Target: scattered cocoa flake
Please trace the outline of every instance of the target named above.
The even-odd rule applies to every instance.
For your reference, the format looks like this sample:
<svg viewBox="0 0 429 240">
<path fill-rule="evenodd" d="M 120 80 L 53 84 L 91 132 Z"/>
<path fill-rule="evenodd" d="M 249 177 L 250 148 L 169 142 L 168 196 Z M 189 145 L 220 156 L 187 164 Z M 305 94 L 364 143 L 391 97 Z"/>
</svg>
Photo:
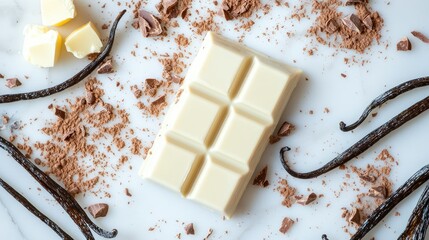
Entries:
<svg viewBox="0 0 429 240">
<path fill-rule="evenodd" d="M 295 126 L 292 124 L 288 122 L 284 122 L 278 131 L 277 135 L 281 137 L 285 137 L 290 135 L 292 132 L 293 131 L 295 130 Z"/>
<path fill-rule="evenodd" d="M 189 39 L 184 36 L 183 34 L 179 34 L 175 39 L 175 42 L 181 47 L 187 47 L 189 44 Z"/>
<path fill-rule="evenodd" d="M 34 161 L 35 164 L 37 165 L 41 165 L 42 163 L 42 162 L 39 158 L 35 158 Z"/>
<path fill-rule="evenodd" d="M 89 213 L 95 218 L 104 217 L 107 215 L 109 209 L 109 205 L 104 203 L 97 203 L 99 204 L 94 204 L 89 206 L 88 209 Z"/>
<path fill-rule="evenodd" d="M 270 144 L 274 144 L 280 141 L 282 139 L 278 136 L 276 136 L 272 135 L 271 137 L 270 135 L 269 142 Z"/>
<path fill-rule="evenodd" d="M 389 160 L 390 162 L 394 162 L 395 160 L 392 155 L 391 155 L 387 149 L 383 149 L 377 157 L 376 160 L 383 160 L 381 161 Z"/>
<path fill-rule="evenodd" d="M 298 200 L 297 203 L 303 205 L 308 205 L 315 201 L 317 198 L 318 197 L 317 194 L 313 193 L 310 193 L 310 194 Z"/>
<path fill-rule="evenodd" d="M 131 197 L 132 197 L 132 195 L 129 190 L 128 188 L 125 188 L 124 192 L 126 196 Z"/>
<path fill-rule="evenodd" d="M 87 54 L 87 59 L 91 61 L 94 61 L 99 55 L 99 53 L 92 53 L 88 55 Z"/>
<path fill-rule="evenodd" d="M 107 24 L 103 24 L 101 28 L 103 29 L 101 30 L 105 30 L 109 28 L 109 25 Z"/>
<path fill-rule="evenodd" d="M 191 1 L 192 0 L 161 0 L 161 1 L 157 6 L 158 11 L 161 13 L 164 18 L 168 19 L 172 19 L 178 17 L 180 14 L 181 18 L 186 17 L 186 13 L 188 8 Z"/>
<path fill-rule="evenodd" d="M 140 89 L 139 89 L 137 85 L 133 85 L 132 87 L 131 85 L 131 90 L 133 94 L 135 97 L 135 98 L 139 99 L 143 94 L 143 91 Z"/>
<path fill-rule="evenodd" d="M 7 115 L 3 115 L 2 118 L 2 122 L 4 125 L 8 124 L 10 119 L 9 118 Z"/>
<path fill-rule="evenodd" d="M 151 115 L 158 116 L 165 107 L 167 105 L 166 100 L 166 95 L 164 94 L 150 104 L 150 108 L 149 111 Z"/>
<path fill-rule="evenodd" d="M 141 140 L 137 139 L 138 138 L 134 138 L 131 140 L 132 144 L 131 149 L 131 153 L 135 155 L 140 155 L 141 147 L 142 149 L 142 144 Z"/>
<path fill-rule="evenodd" d="M 363 28 L 362 22 L 357 15 L 353 14 L 350 14 L 343 18 L 342 19 L 343 24 L 351 30 L 358 32 L 360 35 L 364 30 L 364 26 Z"/>
<path fill-rule="evenodd" d="M 66 115 L 65 111 L 62 110 L 57 107 L 54 109 L 54 113 L 58 118 L 63 119 L 65 119 Z"/>
<path fill-rule="evenodd" d="M 3 79 L 4 77 L 4 75 L 0 74 L 0 79 Z"/>
<path fill-rule="evenodd" d="M 425 43 L 429 43 L 429 38 L 424 35 L 423 33 L 416 31 L 412 31 L 412 33 L 411 31 L 412 35 L 420 40 Z"/>
<path fill-rule="evenodd" d="M 385 186 L 378 186 L 376 187 L 372 187 L 369 191 L 369 196 L 373 197 L 378 198 L 386 199 L 388 192 L 387 194 L 387 190 Z"/>
<path fill-rule="evenodd" d="M 265 187 L 269 186 L 269 182 L 270 181 L 266 180 L 268 167 L 266 165 L 255 178 L 253 182 L 253 185 L 260 186 L 265 188 Z"/>
<path fill-rule="evenodd" d="M 105 74 L 112 73 L 114 72 L 113 67 L 113 63 L 112 58 L 107 59 L 97 70 L 97 73 L 100 74 Z"/>
<path fill-rule="evenodd" d="M 10 79 L 6 79 L 5 86 L 9 88 L 14 88 L 22 85 L 22 83 L 17 79 L 19 78 L 8 78 Z"/>
<path fill-rule="evenodd" d="M 346 78 L 347 76 L 347 75 L 343 73 L 339 74 L 342 76 L 340 77 Z"/>
<path fill-rule="evenodd" d="M 140 10 L 139 13 L 138 20 L 138 24 L 141 32 L 144 37 L 153 37 L 161 35 L 163 33 L 163 29 L 161 25 L 160 19 L 159 19 L 151 13 L 147 11 L 143 10 Z"/>
<path fill-rule="evenodd" d="M 285 217 L 282 221 L 281 227 L 279 229 L 280 232 L 284 234 L 286 234 L 288 232 L 295 222 L 295 221 L 287 217 Z"/>
<path fill-rule="evenodd" d="M 194 235 L 195 233 L 195 232 L 194 228 L 193 223 L 190 223 L 186 225 L 184 229 L 185 229 L 185 233 L 188 235 Z"/>
<path fill-rule="evenodd" d="M 406 37 L 402 38 L 397 44 L 397 51 L 408 51 L 412 50 L 412 45 L 408 38 Z"/>
<path fill-rule="evenodd" d="M 277 191 L 283 196 L 282 205 L 287 206 L 285 207 L 290 208 L 294 202 L 294 196 L 296 192 L 296 188 L 289 186 L 289 185 L 286 179 L 281 179 L 279 182 L 280 186 L 277 187 Z"/>
<path fill-rule="evenodd" d="M 255 11 L 261 7 L 261 5 L 260 0 L 223 0 L 222 4 L 221 5 L 221 12 L 223 16 L 224 16 L 226 20 L 234 19 L 243 17 L 246 18 L 250 17 L 253 13 Z"/>
<path fill-rule="evenodd" d="M 204 239 L 204 240 L 208 240 L 213 233 L 213 229 L 210 228 L 208 231 L 208 232 L 205 238 Z"/>
</svg>

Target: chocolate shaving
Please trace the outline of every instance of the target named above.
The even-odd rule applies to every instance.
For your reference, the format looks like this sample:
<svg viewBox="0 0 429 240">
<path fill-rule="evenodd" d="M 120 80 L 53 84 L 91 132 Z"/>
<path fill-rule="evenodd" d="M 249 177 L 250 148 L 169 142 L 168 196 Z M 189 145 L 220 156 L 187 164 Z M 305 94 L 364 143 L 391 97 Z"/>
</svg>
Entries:
<svg viewBox="0 0 429 240">
<path fill-rule="evenodd" d="M 270 181 L 266 180 L 267 175 L 267 171 L 268 167 L 266 165 L 261 171 L 255 178 L 253 182 L 253 185 L 264 187 L 264 188 L 268 186 Z"/>
<path fill-rule="evenodd" d="M 429 38 L 424 35 L 423 33 L 416 31 L 412 31 L 412 33 L 411 31 L 412 35 L 420 40 L 425 43 L 429 43 Z"/>
<path fill-rule="evenodd" d="M 103 62 L 97 70 L 98 75 L 99 74 L 103 74 L 112 73 L 114 72 L 113 67 L 113 62 L 111 58 L 107 59 L 104 63 Z"/>
<path fill-rule="evenodd" d="M 353 208 L 351 214 L 350 212 L 350 216 L 348 220 L 349 222 L 355 224 L 359 226 L 361 223 L 361 221 L 360 210 L 356 208 Z"/>
<path fill-rule="evenodd" d="M 278 132 L 277 135 L 281 137 L 285 137 L 290 135 L 293 130 L 295 130 L 295 126 L 292 124 L 288 122 L 284 122 Z"/>
<path fill-rule="evenodd" d="M 377 186 L 379 187 L 372 187 L 369 191 L 369 196 L 376 198 L 380 198 L 384 199 L 387 198 L 387 191 L 386 187 L 382 186 Z"/>
<path fill-rule="evenodd" d="M 317 195 L 314 193 L 313 193 L 309 194 L 310 195 L 304 197 L 297 201 L 298 204 L 304 205 L 308 205 L 313 202 L 317 199 Z"/>
<path fill-rule="evenodd" d="M 295 222 L 291 219 L 287 217 L 285 217 L 282 222 L 282 224 L 279 230 L 281 233 L 286 234 L 290 229 Z"/>
<path fill-rule="evenodd" d="M 104 217 L 107 215 L 109 207 L 109 205 L 104 203 L 97 203 L 99 204 L 94 204 L 88 207 L 88 210 L 91 215 L 95 218 Z"/>
<path fill-rule="evenodd" d="M 16 78 L 9 78 L 11 79 L 6 79 L 5 86 L 9 88 L 14 88 L 22 85 L 22 83 Z"/>
<path fill-rule="evenodd" d="M 259 8 L 261 5 L 260 0 L 223 0 L 222 5 L 221 3 L 220 15 L 222 16 L 227 20 L 229 20 L 243 17 L 247 18 L 251 16 L 255 10 Z"/>
<path fill-rule="evenodd" d="M 364 30 L 362 23 L 358 16 L 354 14 L 350 14 L 343 18 L 342 19 L 343 24 L 348 28 L 353 31 L 357 31 L 360 35 Z"/>
<path fill-rule="evenodd" d="M 145 94 L 146 92 L 149 96 L 154 97 L 156 95 L 158 88 L 162 85 L 161 81 L 159 81 L 155 79 L 149 78 L 150 79 L 146 79 L 145 86 Z"/>
<path fill-rule="evenodd" d="M 412 47 L 411 43 L 407 37 L 405 37 L 401 39 L 402 40 L 397 43 L 397 51 L 409 51 L 413 48 Z"/>
<path fill-rule="evenodd" d="M 193 223 L 190 223 L 186 225 L 184 229 L 185 229 L 185 233 L 188 235 L 194 235 L 195 233 L 195 232 L 194 228 Z"/>
<path fill-rule="evenodd" d="M 140 10 L 138 18 L 140 31 L 141 31 L 144 37 L 153 37 L 161 35 L 163 32 L 163 30 L 159 19 L 149 12 L 144 10 Z"/>
</svg>

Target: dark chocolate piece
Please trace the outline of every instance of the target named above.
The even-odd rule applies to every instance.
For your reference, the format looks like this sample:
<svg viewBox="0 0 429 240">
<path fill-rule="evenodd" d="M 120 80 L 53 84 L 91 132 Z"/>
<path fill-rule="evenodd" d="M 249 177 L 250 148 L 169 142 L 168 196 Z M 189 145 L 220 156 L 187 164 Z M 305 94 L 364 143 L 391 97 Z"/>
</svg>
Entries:
<svg viewBox="0 0 429 240">
<path fill-rule="evenodd" d="M 22 85 L 22 83 L 16 78 L 8 78 L 10 79 L 6 79 L 5 86 L 9 88 L 14 88 Z"/>
<path fill-rule="evenodd" d="M 255 178 L 253 182 L 253 185 L 264 187 L 267 187 L 269 184 L 268 180 L 266 180 L 268 167 L 266 165 L 261 171 Z"/>
<path fill-rule="evenodd" d="M 411 31 L 412 35 L 420 40 L 425 43 L 429 43 L 429 38 L 424 35 L 423 33 L 416 31 L 412 31 L 412 33 Z"/>
<path fill-rule="evenodd" d="M 109 205 L 104 203 L 97 203 L 99 204 L 94 204 L 89 206 L 88 209 L 89 213 L 95 218 L 104 217 L 107 215 L 109 209 Z"/>
<path fill-rule="evenodd" d="M 140 10 L 138 19 L 139 21 L 139 27 L 144 37 L 153 37 L 161 35 L 163 31 L 160 20 L 152 14 L 149 12 L 144 10 Z"/>
<path fill-rule="evenodd" d="M 378 186 L 376 187 L 372 187 L 369 191 L 369 196 L 377 198 L 380 198 L 385 199 L 387 197 L 388 193 L 386 187 L 382 186 Z"/>
<path fill-rule="evenodd" d="M 113 46 L 116 30 L 118 24 L 123 15 L 125 14 L 126 10 L 124 10 L 119 13 L 112 26 L 108 42 L 105 48 L 95 60 L 90 63 L 80 71 L 72 77 L 64 82 L 55 86 L 45 89 L 26 93 L 10 94 L 4 95 L 0 95 L 0 103 L 6 103 L 27 100 L 35 99 L 49 96 L 58 93 L 75 85 L 83 80 L 97 68 L 106 58 L 110 53 Z"/>
<path fill-rule="evenodd" d="M 184 229 L 185 229 L 185 233 L 188 235 L 194 235 L 195 233 L 195 232 L 194 228 L 193 223 L 190 223 L 186 225 Z"/>
<path fill-rule="evenodd" d="M 269 142 L 270 144 L 274 144 L 280 141 L 282 139 L 278 136 L 276 136 L 272 135 L 271 137 L 270 135 Z"/>
<path fill-rule="evenodd" d="M 281 233 L 286 234 L 290 229 L 295 222 L 291 219 L 287 217 L 285 217 L 282 222 L 281 226 L 279 230 Z"/>
<path fill-rule="evenodd" d="M 295 126 L 294 125 L 289 123 L 290 122 L 284 122 L 281 127 L 278 131 L 277 135 L 281 137 L 285 137 L 290 135 L 293 130 L 295 130 Z"/>
<path fill-rule="evenodd" d="M 2 118 L 2 123 L 5 125 L 9 123 L 9 117 L 7 115 L 3 115 Z"/>
<path fill-rule="evenodd" d="M 54 110 L 54 114 L 58 117 L 62 119 L 65 119 L 66 115 L 65 111 L 62 110 L 56 107 Z"/>
<path fill-rule="evenodd" d="M 339 28 L 339 26 L 336 20 L 336 19 L 331 18 L 331 19 L 327 21 L 326 26 L 326 32 L 330 33 L 331 34 L 337 32 Z"/>
<path fill-rule="evenodd" d="M 364 30 L 364 28 L 361 21 L 358 16 L 354 14 L 350 14 L 343 18 L 342 19 L 343 24 L 348 28 L 353 31 L 358 32 L 360 35 Z"/>
<path fill-rule="evenodd" d="M 105 62 L 101 64 L 97 70 L 98 75 L 99 74 L 103 74 L 112 73 L 114 72 L 113 67 L 113 62 L 111 58 L 110 58 L 105 61 Z"/>
<path fill-rule="evenodd" d="M 152 98 L 153 97 L 156 95 L 158 89 L 161 85 L 162 84 L 161 81 L 155 80 L 157 79 L 153 79 L 149 78 L 151 79 L 146 79 L 145 86 L 146 90 Z"/>
<path fill-rule="evenodd" d="M 355 224 L 359 226 L 361 223 L 361 217 L 360 210 L 356 208 L 353 208 L 351 214 L 350 212 L 350 216 L 348 220 L 350 223 Z"/>
<path fill-rule="evenodd" d="M 408 51 L 412 50 L 412 45 L 408 38 L 406 37 L 402 38 L 397 44 L 397 51 Z"/>
</svg>

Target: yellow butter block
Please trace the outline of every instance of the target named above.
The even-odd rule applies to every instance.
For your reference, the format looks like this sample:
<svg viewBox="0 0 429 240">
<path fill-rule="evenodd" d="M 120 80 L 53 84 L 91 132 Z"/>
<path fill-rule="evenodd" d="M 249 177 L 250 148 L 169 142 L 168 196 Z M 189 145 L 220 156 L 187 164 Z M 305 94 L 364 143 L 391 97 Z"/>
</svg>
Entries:
<svg viewBox="0 0 429 240">
<path fill-rule="evenodd" d="M 67 51 L 73 54 L 77 58 L 81 59 L 92 53 L 97 53 L 101 52 L 101 48 L 104 46 L 95 27 L 93 23 L 90 22 L 72 32 L 65 40 L 65 44 Z"/>
<path fill-rule="evenodd" d="M 50 29 L 44 26 L 32 25 L 28 25 L 25 27 L 24 34 L 25 38 L 23 48 L 23 55 L 26 60 L 30 63 L 42 67 L 53 67 L 56 61 L 59 57 L 61 51 L 62 39 L 61 35 L 56 31 Z"/>
<path fill-rule="evenodd" d="M 43 25 L 50 26 L 59 26 L 63 25 L 68 22 L 76 16 L 76 10 L 74 5 L 73 0 L 41 0 L 41 7 L 42 21 Z"/>
</svg>

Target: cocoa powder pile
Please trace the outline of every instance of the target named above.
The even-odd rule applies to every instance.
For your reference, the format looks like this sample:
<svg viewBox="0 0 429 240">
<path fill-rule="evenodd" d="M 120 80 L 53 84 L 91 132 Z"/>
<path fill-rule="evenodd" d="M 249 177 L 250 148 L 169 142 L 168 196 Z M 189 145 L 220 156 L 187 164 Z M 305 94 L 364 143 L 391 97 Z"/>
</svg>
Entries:
<svg viewBox="0 0 429 240">
<path fill-rule="evenodd" d="M 124 134 L 131 135 L 133 131 L 129 127 L 128 113 L 124 110 L 104 102 L 102 99 L 104 92 L 100 87 L 101 83 L 94 78 L 90 78 L 85 84 L 86 94 L 73 100 L 67 100 L 67 105 L 62 107 L 50 105 L 50 109 L 54 109 L 58 120 L 48 123 L 41 131 L 51 138 L 45 142 L 38 142 L 33 146 L 41 152 L 41 158 L 36 161 L 36 164 L 47 167 L 47 173 L 54 175 L 59 180 L 63 183 L 66 189 L 72 194 L 76 194 L 89 191 L 96 193 L 100 192 L 94 190 L 97 183 L 105 184 L 99 180 L 105 175 L 114 176 L 115 172 L 109 172 L 110 166 L 114 166 L 114 170 L 119 170 L 128 160 L 128 155 L 123 155 L 115 157 L 105 155 L 110 152 L 113 153 L 113 149 L 120 150 L 128 146 L 131 150 L 131 154 L 140 155 L 141 141 L 135 138 L 130 141 Z M 104 144 L 102 140 L 111 139 L 114 145 Z"/>
</svg>

